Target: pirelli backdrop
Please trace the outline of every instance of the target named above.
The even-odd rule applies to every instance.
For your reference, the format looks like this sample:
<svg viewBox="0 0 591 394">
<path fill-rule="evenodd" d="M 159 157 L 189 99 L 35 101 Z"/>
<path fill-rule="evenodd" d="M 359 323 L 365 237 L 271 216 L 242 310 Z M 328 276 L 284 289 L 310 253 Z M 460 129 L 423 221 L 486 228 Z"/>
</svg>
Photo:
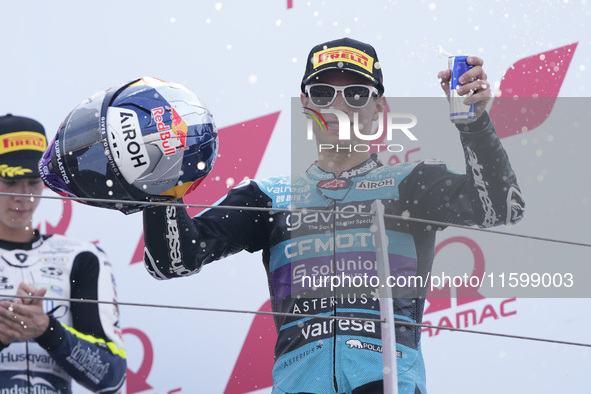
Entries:
<svg viewBox="0 0 591 394">
<path fill-rule="evenodd" d="M 185 201 L 194 204 L 212 204 L 243 179 L 291 174 L 293 162 L 304 166 L 314 159 L 314 150 L 301 149 L 295 162 L 291 136 L 303 72 L 308 51 L 317 43 L 345 36 L 372 43 L 379 55 L 390 111 L 408 116 L 398 120 L 416 140 L 398 128 L 392 140 L 371 141 L 382 162 L 390 164 L 426 160 L 444 161 L 450 168 L 466 171 L 458 134 L 448 119 L 447 103 L 443 98 L 436 74 L 447 67 L 447 55 L 473 54 L 481 57 L 495 96 L 488 109 L 516 173 L 527 205 L 524 219 L 517 225 L 484 232 L 449 227 L 438 235 L 432 277 L 460 282 L 479 280 L 468 287 L 436 284 L 429 290 L 424 318 L 423 345 L 430 393 L 584 392 L 589 384 L 590 348 L 555 341 L 589 344 L 590 277 L 591 165 L 588 159 L 591 82 L 591 45 L 587 35 L 591 5 L 584 1 L 471 2 L 333 1 L 178 1 L 28 2 L 1 1 L 0 38 L 2 45 L 0 112 L 33 117 L 45 125 L 50 140 L 69 111 L 95 92 L 146 75 L 184 84 L 208 105 L 219 128 L 220 150 L 213 172 Z M 259 254 L 240 253 L 205 267 L 198 275 L 171 281 L 155 281 L 143 268 L 142 214 L 129 215 L 68 201 L 43 200 L 35 224 L 43 232 L 63 234 L 94 242 L 109 254 L 115 269 L 120 303 L 121 322 L 129 366 L 126 393 L 270 393 L 275 333 L 272 317 L 226 311 L 270 311 L 267 281 Z M 463 329 L 503 335 L 485 335 L 448 330 Z M 302 304 L 311 311 L 316 307 L 312 299 Z M 366 184 L 359 187 L 376 188 L 389 186 Z M 530 337 L 552 341 L 535 341 L 515 337 Z"/>
</svg>

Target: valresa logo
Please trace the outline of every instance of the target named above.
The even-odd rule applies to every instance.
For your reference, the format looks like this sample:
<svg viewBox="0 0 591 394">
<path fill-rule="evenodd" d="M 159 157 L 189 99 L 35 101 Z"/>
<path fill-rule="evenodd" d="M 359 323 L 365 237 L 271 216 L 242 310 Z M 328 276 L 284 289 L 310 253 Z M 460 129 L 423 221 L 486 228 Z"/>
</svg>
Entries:
<svg viewBox="0 0 591 394">
<path fill-rule="evenodd" d="M 404 147 L 400 144 L 369 143 L 373 141 L 383 140 L 384 130 L 386 133 L 386 139 L 392 142 L 395 129 L 401 131 L 409 140 L 414 141 L 418 140 L 414 134 L 409 130 L 417 124 L 417 118 L 414 114 L 391 112 L 390 113 L 380 112 L 377 119 L 378 128 L 375 133 L 365 134 L 361 132 L 362 128 L 359 123 L 359 112 L 353 112 L 353 119 L 351 120 L 348 114 L 342 111 L 332 108 L 322 108 L 319 112 L 308 107 L 302 107 L 305 110 L 310 112 L 303 112 L 307 117 L 307 140 L 313 140 L 314 130 L 314 121 L 318 125 L 320 133 L 327 132 L 329 125 L 323 114 L 330 114 L 335 116 L 338 123 L 338 138 L 340 142 L 338 145 L 322 143 L 318 144 L 319 153 L 325 150 L 332 150 L 354 152 L 368 152 L 373 149 L 377 149 L 377 153 L 385 150 L 395 153 L 403 151 Z M 367 141 L 367 143 L 345 143 L 352 140 L 353 138 L 359 141 Z"/>
<path fill-rule="evenodd" d="M 182 118 L 174 108 L 166 106 L 152 109 L 152 116 L 157 126 L 157 129 L 160 133 L 161 146 L 164 153 L 167 157 L 186 147 L 186 143 L 188 127 Z M 165 123 L 163 115 L 167 112 L 170 113 L 170 127 Z"/>
</svg>

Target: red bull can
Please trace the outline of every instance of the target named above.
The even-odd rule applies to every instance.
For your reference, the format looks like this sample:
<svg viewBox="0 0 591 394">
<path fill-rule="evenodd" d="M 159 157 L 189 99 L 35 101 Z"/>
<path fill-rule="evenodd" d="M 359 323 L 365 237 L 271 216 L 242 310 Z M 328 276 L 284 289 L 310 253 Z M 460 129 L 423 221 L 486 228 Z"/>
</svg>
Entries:
<svg viewBox="0 0 591 394">
<path fill-rule="evenodd" d="M 450 56 L 448 59 L 448 66 L 451 70 L 450 87 L 450 95 L 449 99 L 450 109 L 450 120 L 454 123 L 469 123 L 475 121 L 475 108 L 474 104 L 465 106 L 464 101 L 471 93 L 462 96 L 458 94 L 457 89 L 461 86 L 458 81 L 461 75 L 471 68 L 474 67 L 466 63 L 468 56 Z"/>
</svg>

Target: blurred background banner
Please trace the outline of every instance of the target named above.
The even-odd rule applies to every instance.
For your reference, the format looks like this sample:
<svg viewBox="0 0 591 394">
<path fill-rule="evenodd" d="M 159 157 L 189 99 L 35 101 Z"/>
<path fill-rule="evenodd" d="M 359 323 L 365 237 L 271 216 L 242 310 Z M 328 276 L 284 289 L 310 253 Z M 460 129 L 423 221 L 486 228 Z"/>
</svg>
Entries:
<svg viewBox="0 0 591 394">
<path fill-rule="evenodd" d="M 78 2 L 67 0 L 53 2 L 1 0 L 0 39 L 2 44 L 0 112 L 33 117 L 43 123 L 51 141 L 61 122 L 74 107 L 94 93 L 142 76 L 151 76 L 186 85 L 207 104 L 220 131 L 220 151 L 214 170 L 185 201 L 196 204 L 212 204 L 245 177 L 264 177 L 290 174 L 292 100 L 298 97 L 308 51 L 317 43 L 346 36 L 373 44 L 379 54 L 388 98 L 442 98 L 437 73 L 447 67 L 447 53 L 454 55 L 473 54 L 482 58 L 495 96 L 489 110 L 516 173 L 527 204 L 525 218 L 517 226 L 497 229 L 510 235 L 491 234 L 451 228 L 439 234 L 433 272 L 489 273 L 501 266 L 508 277 L 514 260 L 516 273 L 563 273 L 569 267 L 577 267 L 573 281 L 589 281 L 582 277 L 591 258 L 589 243 L 590 202 L 589 117 L 591 46 L 587 32 L 591 9 L 587 1 L 472 2 L 334 1 L 126 1 Z M 131 306 L 120 306 L 129 366 L 128 382 L 122 393 L 270 393 L 274 327 L 271 317 L 260 315 Z M 267 284 L 260 254 L 241 253 L 206 267 L 195 277 L 159 282 L 151 278 L 142 265 L 142 218 L 67 201 L 43 200 L 35 223 L 43 232 L 60 233 L 97 243 L 113 259 L 120 302 L 256 311 L 269 311 Z M 585 392 L 589 384 L 590 348 L 425 328 L 423 336 L 429 393 L 535 393 Z M 485 288 L 462 295 L 444 287 L 435 289 L 426 307 L 425 322 L 434 325 L 589 344 L 589 298 L 565 298 L 553 292 L 531 295 L 489 292 Z M 440 126 L 418 135 L 418 142 L 405 144 L 402 153 L 381 152 L 380 159 L 389 164 L 435 158 L 462 172 L 464 161 L 457 132 L 448 120 L 445 99 L 428 122 Z M 544 98 L 534 110 L 511 97 Z M 523 235 L 565 242 L 511 236 Z"/>
</svg>

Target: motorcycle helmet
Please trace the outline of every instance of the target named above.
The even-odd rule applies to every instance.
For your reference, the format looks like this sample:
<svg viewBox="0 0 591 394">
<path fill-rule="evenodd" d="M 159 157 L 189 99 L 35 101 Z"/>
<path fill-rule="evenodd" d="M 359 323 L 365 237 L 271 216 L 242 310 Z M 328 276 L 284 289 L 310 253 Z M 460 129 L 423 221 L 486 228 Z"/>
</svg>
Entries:
<svg viewBox="0 0 591 394">
<path fill-rule="evenodd" d="M 73 109 L 61 124 L 53 141 L 49 145 L 39 163 L 41 177 L 47 186 L 61 195 L 81 198 L 82 202 L 95 206 L 119 210 L 127 214 L 139 211 L 147 205 L 133 202 L 165 202 L 177 200 L 194 189 L 213 168 L 219 145 L 217 131 L 212 115 L 202 101 L 193 93 L 182 85 L 149 77 L 145 77 L 112 88 L 92 96 Z M 84 198 L 98 199 L 100 201 L 84 201 Z"/>
</svg>

